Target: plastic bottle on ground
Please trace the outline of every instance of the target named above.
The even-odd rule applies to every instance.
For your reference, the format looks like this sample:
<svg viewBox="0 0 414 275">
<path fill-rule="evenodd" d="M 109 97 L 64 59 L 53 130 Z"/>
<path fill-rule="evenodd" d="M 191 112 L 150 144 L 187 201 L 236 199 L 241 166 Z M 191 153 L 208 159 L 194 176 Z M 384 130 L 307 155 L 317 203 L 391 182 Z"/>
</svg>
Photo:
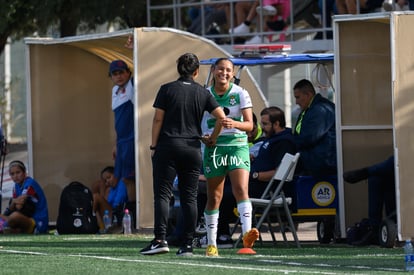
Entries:
<svg viewBox="0 0 414 275">
<path fill-rule="evenodd" d="M 112 224 L 116 226 L 118 226 L 118 220 L 117 215 L 113 213 L 113 219 Z"/>
<path fill-rule="evenodd" d="M 107 233 L 109 228 L 111 227 L 112 223 L 112 222 L 109 216 L 109 212 L 110 211 L 106 210 L 105 209 L 103 217 L 104 227 L 105 233 Z"/>
<path fill-rule="evenodd" d="M 411 240 L 406 240 L 404 247 L 405 270 L 408 271 L 414 271 L 414 257 L 413 246 L 411 242 Z"/>
<path fill-rule="evenodd" d="M 123 230 L 124 234 L 132 234 L 131 227 L 131 217 L 128 209 L 126 209 L 124 210 L 123 225 Z"/>
</svg>

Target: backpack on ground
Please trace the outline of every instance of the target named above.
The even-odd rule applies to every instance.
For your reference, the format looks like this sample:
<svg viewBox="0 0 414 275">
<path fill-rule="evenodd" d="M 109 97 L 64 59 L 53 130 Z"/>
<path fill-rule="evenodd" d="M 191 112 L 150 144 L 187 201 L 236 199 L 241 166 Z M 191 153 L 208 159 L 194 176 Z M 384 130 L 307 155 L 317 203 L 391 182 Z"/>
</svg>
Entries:
<svg viewBox="0 0 414 275">
<path fill-rule="evenodd" d="M 374 244 L 378 244 L 378 226 L 375 226 L 371 220 L 366 217 L 359 222 L 356 223 L 352 226 L 348 228 L 346 233 L 347 243 L 351 245 L 358 246 L 362 246 Z"/>
<path fill-rule="evenodd" d="M 93 196 L 91 190 L 86 186 L 79 182 L 74 181 L 67 185 L 62 191 L 60 198 L 58 217 L 56 226 L 59 234 L 93 234 L 97 233 L 99 229 L 98 226 L 96 216 L 93 210 Z"/>
</svg>

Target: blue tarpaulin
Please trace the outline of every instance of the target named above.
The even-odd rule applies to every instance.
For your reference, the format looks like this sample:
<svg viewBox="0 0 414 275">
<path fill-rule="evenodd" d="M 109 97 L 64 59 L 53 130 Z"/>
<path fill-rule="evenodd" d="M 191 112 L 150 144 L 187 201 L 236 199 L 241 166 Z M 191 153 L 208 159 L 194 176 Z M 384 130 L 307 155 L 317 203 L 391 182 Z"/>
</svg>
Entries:
<svg viewBox="0 0 414 275">
<path fill-rule="evenodd" d="M 240 66 L 240 69 L 235 77 L 235 83 L 239 85 L 241 71 L 247 66 L 266 65 L 289 64 L 308 64 L 313 63 L 320 64 L 333 63 L 334 58 L 334 54 L 326 53 L 316 53 L 314 54 L 282 54 L 274 55 L 254 56 L 250 56 L 229 58 L 235 66 Z M 200 64 L 205 65 L 213 65 L 218 58 L 210 58 L 212 59 L 202 60 L 201 59 Z M 211 70 L 205 82 L 205 87 L 207 87 L 211 77 Z"/>
<path fill-rule="evenodd" d="M 234 65 L 241 66 L 269 65 L 273 64 L 277 64 L 284 63 L 282 64 L 291 63 L 332 63 L 334 59 L 334 54 L 282 54 L 278 55 L 271 55 L 255 57 L 240 57 L 230 58 Z M 209 59 L 200 61 L 200 64 L 205 65 L 212 65 L 219 58 L 213 58 Z"/>
</svg>

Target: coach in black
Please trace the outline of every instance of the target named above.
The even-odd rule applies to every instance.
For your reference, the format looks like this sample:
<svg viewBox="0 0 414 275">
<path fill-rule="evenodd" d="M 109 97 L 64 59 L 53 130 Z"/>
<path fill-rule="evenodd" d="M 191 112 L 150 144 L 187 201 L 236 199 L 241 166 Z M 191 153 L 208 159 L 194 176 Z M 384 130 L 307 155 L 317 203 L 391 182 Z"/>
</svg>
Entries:
<svg viewBox="0 0 414 275">
<path fill-rule="evenodd" d="M 196 55 L 187 52 L 177 59 L 177 70 L 180 75 L 178 80 L 162 85 L 159 90 L 153 105 L 155 109 L 152 130 L 152 143 L 150 147 L 152 151 L 154 206 L 154 238 L 149 245 L 139 252 L 144 255 L 150 255 L 169 252 L 166 236 L 169 212 L 169 207 L 174 179 L 178 176 L 178 186 L 184 223 L 184 240 L 176 255 L 187 256 L 192 255 L 192 241 L 196 225 L 197 213 L 197 194 L 199 173 L 202 164 L 201 153 L 201 139 L 208 145 L 213 145 L 222 128 L 221 122 L 225 117 L 224 112 L 211 94 L 194 80 L 199 75 L 199 61 Z M 211 135 L 202 138 L 201 121 L 205 111 L 211 113 L 217 120 L 214 131 Z"/>
</svg>

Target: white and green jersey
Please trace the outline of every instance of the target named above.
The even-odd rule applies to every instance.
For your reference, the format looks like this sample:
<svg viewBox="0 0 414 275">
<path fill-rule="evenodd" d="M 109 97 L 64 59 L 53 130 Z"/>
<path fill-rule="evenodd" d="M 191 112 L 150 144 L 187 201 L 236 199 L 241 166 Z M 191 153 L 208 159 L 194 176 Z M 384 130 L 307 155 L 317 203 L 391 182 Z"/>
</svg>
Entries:
<svg viewBox="0 0 414 275">
<path fill-rule="evenodd" d="M 250 96 L 246 90 L 239 86 L 233 83 L 231 83 L 229 88 L 224 95 L 220 96 L 216 94 L 212 85 L 208 89 L 212 94 L 223 109 L 227 117 L 231 118 L 236 121 L 243 121 L 242 110 L 248 108 L 252 108 L 252 104 Z M 217 141 L 216 146 L 224 146 L 243 145 L 247 144 L 247 136 L 246 132 L 235 128 L 229 129 L 223 129 Z M 206 134 L 211 134 L 214 128 L 216 120 L 212 115 L 206 112 L 203 121 L 206 124 L 202 126 Z"/>
</svg>

